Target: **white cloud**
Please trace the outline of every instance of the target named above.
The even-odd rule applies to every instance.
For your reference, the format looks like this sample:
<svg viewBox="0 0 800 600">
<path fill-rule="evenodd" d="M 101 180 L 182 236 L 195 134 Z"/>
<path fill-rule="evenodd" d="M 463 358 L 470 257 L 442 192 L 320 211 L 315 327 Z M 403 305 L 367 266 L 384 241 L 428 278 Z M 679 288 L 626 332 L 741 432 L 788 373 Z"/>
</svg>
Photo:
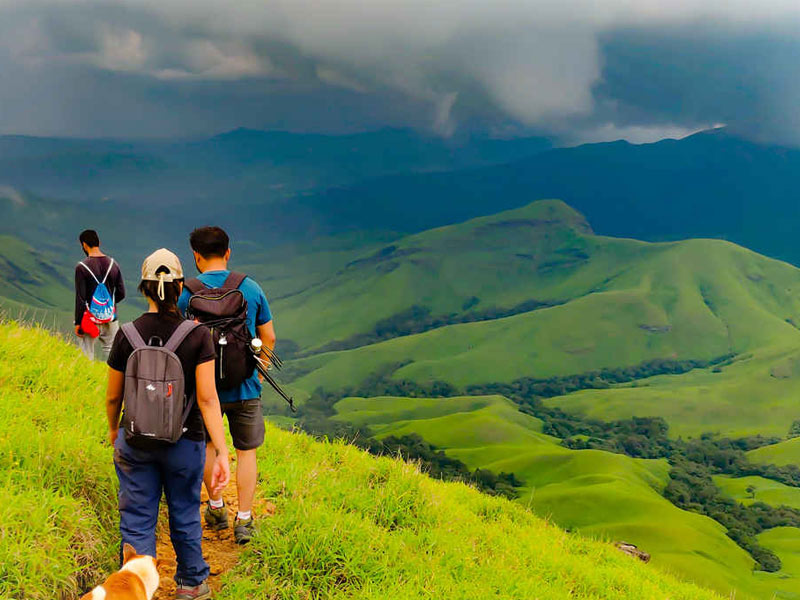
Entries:
<svg viewBox="0 0 800 600">
<path fill-rule="evenodd" d="M 0 198 L 5 198 L 9 200 L 14 204 L 20 207 L 24 206 L 26 203 L 22 195 L 14 188 L 10 186 L 0 184 Z"/>
</svg>

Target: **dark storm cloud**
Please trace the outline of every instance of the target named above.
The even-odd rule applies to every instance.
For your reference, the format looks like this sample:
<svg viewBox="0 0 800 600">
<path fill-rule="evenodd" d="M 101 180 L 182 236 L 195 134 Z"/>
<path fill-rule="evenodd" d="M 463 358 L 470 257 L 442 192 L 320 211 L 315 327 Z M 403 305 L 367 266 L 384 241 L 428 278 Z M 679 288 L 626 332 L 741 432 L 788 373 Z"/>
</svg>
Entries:
<svg viewBox="0 0 800 600">
<path fill-rule="evenodd" d="M 0 131 L 84 135 L 193 135 L 239 126 L 330 131 L 345 131 L 392 125 L 426 127 L 447 135 L 459 127 L 479 127 L 499 131 L 538 131 L 572 141 L 620 137 L 648 139 L 724 123 L 753 135 L 794 143 L 800 141 L 800 121 L 794 112 L 799 91 L 794 79 L 800 11 L 794 2 L 774 0 L 755 5 L 738 0 L 677 1 L 670 4 L 627 0 L 555 2 L 548 0 L 324 0 L 240 0 L 224 3 L 208 0 L 0 0 Z"/>
<path fill-rule="evenodd" d="M 800 38 L 772 32 L 726 32 L 688 27 L 654 31 L 622 31 L 604 36 L 601 47 L 606 65 L 595 91 L 597 111 L 622 124 L 683 123 L 690 126 L 717 122 L 727 124 L 745 135 L 782 142 L 796 143 L 800 137 L 800 83 L 797 64 L 800 57 Z"/>
</svg>

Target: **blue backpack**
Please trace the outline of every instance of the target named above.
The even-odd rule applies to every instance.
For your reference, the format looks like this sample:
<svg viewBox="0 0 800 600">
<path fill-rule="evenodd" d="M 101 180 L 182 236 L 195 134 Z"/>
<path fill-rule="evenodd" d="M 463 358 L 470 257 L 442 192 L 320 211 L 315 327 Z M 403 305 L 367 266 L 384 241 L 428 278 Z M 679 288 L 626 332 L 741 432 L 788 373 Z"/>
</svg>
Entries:
<svg viewBox="0 0 800 600">
<path fill-rule="evenodd" d="M 84 262 L 80 262 L 92 276 L 97 285 L 91 299 L 87 304 L 87 308 L 93 320 L 97 323 L 109 323 L 114 319 L 115 313 L 115 302 L 105 283 L 114 263 L 113 257 L 107 271 L 102 281 L 100 281 L 88 266 Z"/>
</svg>

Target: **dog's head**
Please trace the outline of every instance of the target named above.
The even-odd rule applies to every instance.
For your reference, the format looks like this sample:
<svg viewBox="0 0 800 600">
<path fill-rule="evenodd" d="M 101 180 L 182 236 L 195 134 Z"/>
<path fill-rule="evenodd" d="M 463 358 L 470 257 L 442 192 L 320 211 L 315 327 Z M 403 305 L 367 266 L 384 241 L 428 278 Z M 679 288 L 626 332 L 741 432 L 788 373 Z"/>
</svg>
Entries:
<svg viewBox="0 0 800 600">
<path fill-rule="evenodd" d="M 152 599 L 159 585 L 160 579 L 157 567 L 157 562 L 152 556 L 139 555 L 131 545 L 123 544 L 123 565 L 119 572 L 115 573 L 108 578 L 105 583 L 95 588 L 79 600 L 107 600 L 141 598 L 144 591 L 146 600 Z"/>
<path fill-rule="evenodd" d="M 120 572 L 130 572 L 138 576 L 141 580 L 145 587 L 148 600 L 152 598 L 159 585 L 160 577 L 158 572 L 156 559 L 151 556 L 137 554 L 136 550 L 131 545 L 126 543 L 123 547 L 123 566 Z"/>
</svg>

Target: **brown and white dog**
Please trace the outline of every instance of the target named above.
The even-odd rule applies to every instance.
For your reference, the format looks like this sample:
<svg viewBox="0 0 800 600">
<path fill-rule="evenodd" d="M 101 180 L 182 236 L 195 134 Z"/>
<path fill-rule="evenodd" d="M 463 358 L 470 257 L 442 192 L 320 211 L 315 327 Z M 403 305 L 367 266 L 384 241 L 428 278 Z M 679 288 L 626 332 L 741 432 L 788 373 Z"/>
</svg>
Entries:
<svg viewBox="0 0 800 600">
<path fill-rule="evenodd" d="M 119 572 L 112 575 L 102 584 L 84 596 L 79 600 L 152 600 L 160 581 L 156 560 L 150 556 L 138 555 L 131 545 L 125 544 L 123 548 L 123 565 Z"/>
</svg>

